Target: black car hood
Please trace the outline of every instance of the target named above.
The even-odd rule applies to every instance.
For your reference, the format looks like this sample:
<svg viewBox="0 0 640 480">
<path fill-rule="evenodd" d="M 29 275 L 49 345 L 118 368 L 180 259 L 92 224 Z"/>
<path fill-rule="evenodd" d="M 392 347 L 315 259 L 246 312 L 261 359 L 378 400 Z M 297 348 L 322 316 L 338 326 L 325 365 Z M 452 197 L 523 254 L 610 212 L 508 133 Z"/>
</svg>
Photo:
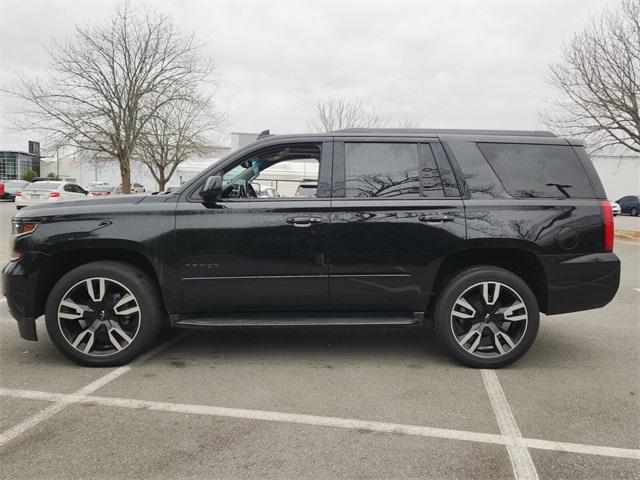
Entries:
<svg viewBox="0 0 640 480">
<path fill-rule="evenodd" d="M 16 213 L 16 218 L 25 218 L 48 217 L 61 215 L 94 213 L 97 211 L 104 213 L 109 211 L 118 212 L 125 206 L 139 204 L 147 199 L 156 197 L 146 194 L 139 195 L 119 195 L 111 197 L 90 199 L 74 201 L 44 203 L 39 205 L 33 205 L 20 210 Z"/>
</svg>

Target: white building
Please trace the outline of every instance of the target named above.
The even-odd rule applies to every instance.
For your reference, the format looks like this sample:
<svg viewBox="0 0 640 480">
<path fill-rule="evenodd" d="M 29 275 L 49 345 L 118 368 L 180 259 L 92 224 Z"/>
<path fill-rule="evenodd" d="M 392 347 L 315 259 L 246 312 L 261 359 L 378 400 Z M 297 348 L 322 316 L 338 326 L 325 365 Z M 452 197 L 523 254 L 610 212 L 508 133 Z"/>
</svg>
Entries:
<svg viewBox="0 0 640 480">
<path fill-rule="evenodd" d="M 593 163 L 601 179 L 606 192 L 609 199 L 615 201 L 626 195 L 640 195 L 640 154 L 615 155 L 596 155 L 592 156 Z"/>
</svg>

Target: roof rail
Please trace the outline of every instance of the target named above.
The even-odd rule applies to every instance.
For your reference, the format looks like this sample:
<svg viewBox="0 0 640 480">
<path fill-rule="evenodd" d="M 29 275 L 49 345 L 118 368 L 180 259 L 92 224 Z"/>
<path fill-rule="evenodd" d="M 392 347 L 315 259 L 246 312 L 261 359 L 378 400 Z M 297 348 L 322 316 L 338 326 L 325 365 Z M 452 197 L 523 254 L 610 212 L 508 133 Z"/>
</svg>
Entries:
<svg viewBox="0 0 640 480">
<path fill-rule="evenodd" d="M 519 136 L 553 137 L 557 137 L 557 135 L 549 131 L 523 130 L 487 130 L 465 129 L 443 129 L 409 128 L 349 128 L 336 130 L 330 133 L 360 133 L 383 134 L 406 134 L 425 135 L 429 134 L 433 135 L 444 134 L 481 135 Z"/>
</svg>

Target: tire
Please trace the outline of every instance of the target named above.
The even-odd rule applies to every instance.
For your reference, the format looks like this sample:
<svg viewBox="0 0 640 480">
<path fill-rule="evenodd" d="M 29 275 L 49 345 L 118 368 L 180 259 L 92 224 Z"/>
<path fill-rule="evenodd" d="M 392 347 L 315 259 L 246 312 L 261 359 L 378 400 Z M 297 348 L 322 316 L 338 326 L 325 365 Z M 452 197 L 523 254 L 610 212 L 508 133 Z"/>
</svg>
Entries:
<svg viewBox="0 0 640 480">
<path fill-rule="evenodd" d="M 163 325 L 166 316 L 158 290 L 146 273 L 125 263 L 110 261 L 97 261 L 80 266 L 65 274 L 55 285 L 48 296 L 45 312 L 45 321 L 48 334 L 55 346 L 65 355 L 81 365 L 96 367 L 107 367 L 125 364 L 145 351 L 154 343 Z"/>
<path fill-rule="evenodd" d="M 638 216 L 638 212 L 639 213 L 637 208 L 636 207 L 632 207 L 634 208 L 631 208 L 630 214 L 633 216 Z"/>
<path fill-rule="evenodd" d="M 539 326 L 539 307 L 534 294 L 528 286 L 521 278 L 507 270 L 491 266 L 476 266 L 461 271 L 449 280 L 437 299 L 434 311 L 434 323 L 438 338 L 453 357 L 465 365 L 476 368 L 501 368 L 514 362 L 524 355 L 534 342 Z"/>
</svg>

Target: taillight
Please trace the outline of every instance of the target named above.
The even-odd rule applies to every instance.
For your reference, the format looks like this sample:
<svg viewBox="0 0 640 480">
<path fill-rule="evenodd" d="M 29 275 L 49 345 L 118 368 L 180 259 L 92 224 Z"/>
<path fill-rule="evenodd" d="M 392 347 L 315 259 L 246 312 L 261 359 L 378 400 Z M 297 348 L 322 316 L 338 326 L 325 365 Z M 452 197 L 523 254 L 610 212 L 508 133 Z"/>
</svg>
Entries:
<svg viewBox="0 0 640 480">
<path fill-rule="evenodd" d="M 52 191 L 51 193 L 50 191 L 50 197 L 60 197 L 60 192 L 56 191 Z"/>
<path fill-rule="evenodd" d="M 22 196 L 22 195 L 21 191 L 16 191 L 15 196 L 18 197 Z"/>
<path fill-rule="evenodd" d="M 602 201 L 601 204 L 603 220 L 604 238 L 603 246 L 605 252 L 612 252 L 614 244 L 614 221 L 613 217 L 612 206 L 609 201 Z"/>
</svg>

